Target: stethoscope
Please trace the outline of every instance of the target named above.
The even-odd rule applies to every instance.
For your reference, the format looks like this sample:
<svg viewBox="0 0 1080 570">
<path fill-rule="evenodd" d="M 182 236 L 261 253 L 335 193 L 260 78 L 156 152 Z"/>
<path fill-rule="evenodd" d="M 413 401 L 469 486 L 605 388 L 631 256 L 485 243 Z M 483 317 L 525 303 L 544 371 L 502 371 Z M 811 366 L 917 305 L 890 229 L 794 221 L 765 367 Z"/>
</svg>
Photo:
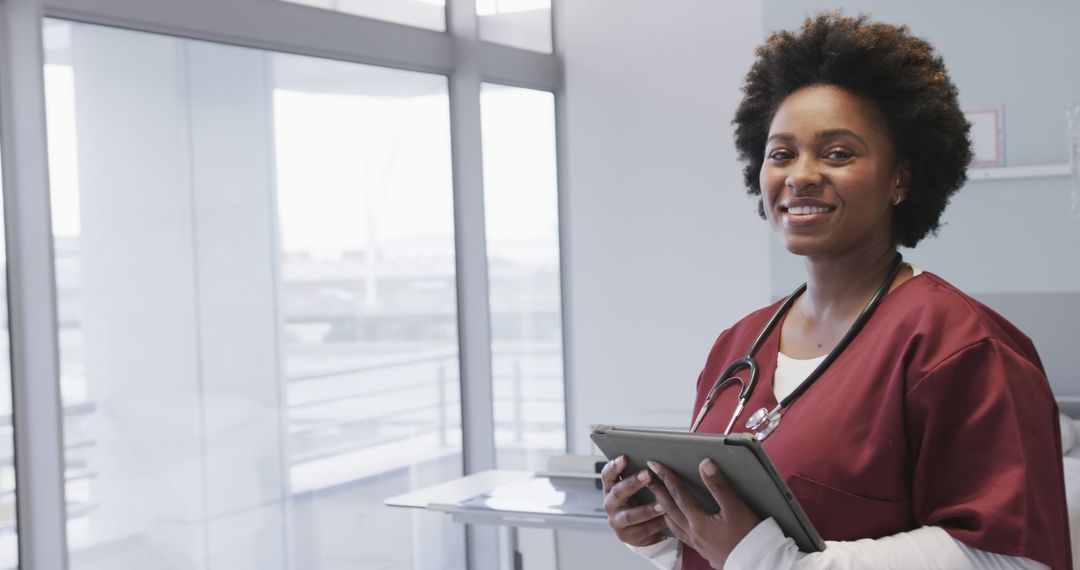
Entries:
<svg viewBox="0 0 1080 570">
<path fill-rule="evenodd" d="M 902 255 L 897 253 L 893 263 L 877 291 L 839 342 L 796 389 L 771 410 L 763 407 L 752 414 L 745 425 L 758 441 L 763 441 L 778 427 L 783 412 L 789 405 L 812 385 L 849 344 L 869 319 L 886 294 L 903 265 Z M 806 289 L 806 282 L 791 294 L 772 316 L 751 345 L 745 357 L 737 360 L 728 365 L 713 384 L 690 430 L 695 432 L 711 406 L 714 396 L 729 383 L 737 382 L 740 386 L 737 404 L 723 435 L 728 435 L 742 412 L 757 383 L 758 369 L 754 356 L 784 314 L 789 310 L 796 300 Z M 733 374 L 743 368 L 749 369 L 749 378 L 745 382 Z"/>
</svg>

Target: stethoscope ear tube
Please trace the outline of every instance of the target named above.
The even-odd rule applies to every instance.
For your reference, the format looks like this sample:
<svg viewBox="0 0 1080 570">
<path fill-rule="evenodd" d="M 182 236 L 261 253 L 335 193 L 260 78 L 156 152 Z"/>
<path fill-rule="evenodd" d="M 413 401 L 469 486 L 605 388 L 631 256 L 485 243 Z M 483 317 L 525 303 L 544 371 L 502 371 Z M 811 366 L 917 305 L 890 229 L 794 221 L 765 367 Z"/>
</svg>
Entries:
<svg viewBox="0 0 1080 570">
<path fill-rule="evenodd" d="M 730 382 L 737 382 L 740 386 L 737 409 L 723 434 L 728 434 L 750 395 L 757 378 L 757 366 L 751 355 L 733 362 L 726 367 L 708 393 L 689 432 L 695 432 L 703 419 L 717 393 Z M 744 367 L 749 370 L 748 380 L 744 382 L 741 378 L 734 376 L 735 372 Z"/>
<path fill-rule="evenodd" d="M 723 434 L 728 435 L 756 386 L 758 371 L 754 356 L 781 318 L 808 287 L 805 282 L 792 293 L 771 317 L 748 349 L 746 356 L 730 363 L 718 377 L 706 397 L 689 432 L 695 432 L 706 415 L 716 394 L 731 381 L 741 384 L 735 410 Z M 783 411 L 818 378 L 848 345 L 869 319 L 888 291 L 903 265 L 902 255 L 897 253 L 892 266 L 877 291 L 840 341 L 800 385 L 771 411 L 761 408 L 747 421 L 747 429 L 756 430 L 755 436 L 758 441 L 764 440 L 779 424 Z M 745 382 L 733 374 L 741 368 L 749 369 L 749 377 Z"/>
<path fill-rule="evenodd" d="M 699 413 L 691 427 L 690 432 L 695 432 L 711 406 L 712 400 L 719 391 L 730 382 L 734 381 L 740 383 L 740 389 L 737 406 L 723 434 L 728 435 L 752 394 L 757 382 L 758 370 L 754 356 L 760 347 L 781 318 L 792 305 L 798 296 L 806 290 L 805 282 L 796 291 L 792 293 L 770 318 L 748 349 L 746 356 L 729 364 L 719 376 L 708 393 Z M 746 367 L 749 371 L 748 378 L 745 382 L 734 375 L 737 370 Z"/>
<path fill-rule="evenodd" d="M 706 401 L 711 401 L 719 390 L 723 388 L 728 382 L 734 381 L 740 384 L 739 400 L 748 398 L 753 386 L 756 382 L 758 371 L 756 363 L 751 356 L 748 356 L 733 362 L 721 373 L 706 397 Z M 735 372 L 744 367 L 749 370 L 749 376 L 748 381 L 744 382 L 739 377 L 734 376 Z"/>
</svg>

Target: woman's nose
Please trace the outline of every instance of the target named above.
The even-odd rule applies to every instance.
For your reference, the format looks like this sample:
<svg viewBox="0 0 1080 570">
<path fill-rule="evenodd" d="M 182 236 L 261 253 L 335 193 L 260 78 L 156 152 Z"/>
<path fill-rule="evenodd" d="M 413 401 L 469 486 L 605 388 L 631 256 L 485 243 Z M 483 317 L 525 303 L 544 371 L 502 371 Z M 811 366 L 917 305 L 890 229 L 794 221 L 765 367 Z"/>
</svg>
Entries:
<svg viewBox="0 0 1080 570">
<path fill-rule="evenodd" d="M 820 172 L 815 162 L 804 157 L 802 157 L 792 164 L 785 182 L 788 189 L 793 193 L 799 194 L 809 191 L 820 184 L 821 178 Z"/>
</svg>

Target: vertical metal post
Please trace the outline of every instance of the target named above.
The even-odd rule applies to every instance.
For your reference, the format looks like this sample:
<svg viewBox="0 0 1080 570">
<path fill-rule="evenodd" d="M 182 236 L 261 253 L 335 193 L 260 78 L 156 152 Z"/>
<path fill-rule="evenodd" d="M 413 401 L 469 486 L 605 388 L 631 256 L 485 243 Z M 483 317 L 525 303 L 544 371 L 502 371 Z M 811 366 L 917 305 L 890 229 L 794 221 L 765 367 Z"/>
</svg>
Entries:
<svg viewBox="0 0 1080 570">
<path fill-rule="evenodd" d="M 67 568 L 66 519 L 64 496 L 64 466 L 59 378 L 57 322 L 47 155 L 42 34 L 43 7 L 40 0 L 9 0 L 0 4 L 0 133 L 2 148 L 6 233 L 8 248 L 8 277 L 17 495 L 18 540 L 21 570 L 62 570 Z"/>
<path fill-rule="evenodd" d="M 520 550 L 519 542 L 518 527 L 513 526 L 508 527 L 509 543 L 509 549 L 511 560 L 511 566 L 513 570 L 524 570 L 524 565 L 523 556 Z"/>
<path fill-rule="evenodd" d="M 455 69 L 450 78 L 451 130 L 458 293 L 459 342 L 461 358 L 462 422 L 464 444 L 464 466 L 467 474 L 495 467 L 494 427 L 492 397 L 490 310 L 489 306 L 480 109 L 480 82 L 476 9 L 474 0 L 455 0 L 448 3 L 448 30 L 456 41 Z M 497 570 L 499 542 L 496 529 L 488 526 L 467 525 L 468 562 L 470 570 Z"/>
<path fill-rule="evenodd" d="M 571 247 L 570 224 L 572 212 L 569 206 L 569 160 L 567 116 L 568 112 L 565 79 L 565 74 L 560 80 L 560 87 L 555 94 L 556 161 L 558 194 L 559 248 L 561 339 L 566 453 L 584 453 L 577 444 L 580 428 L 577 417 L 577 405 L 573 388 L 574 376 L 573 296 L 570 284 L 570 269 L 573 252 Z M 561 0 L 552 0 L 553 54 L 562 59 L 564 49 L 562 31 Z"/>
</svg>

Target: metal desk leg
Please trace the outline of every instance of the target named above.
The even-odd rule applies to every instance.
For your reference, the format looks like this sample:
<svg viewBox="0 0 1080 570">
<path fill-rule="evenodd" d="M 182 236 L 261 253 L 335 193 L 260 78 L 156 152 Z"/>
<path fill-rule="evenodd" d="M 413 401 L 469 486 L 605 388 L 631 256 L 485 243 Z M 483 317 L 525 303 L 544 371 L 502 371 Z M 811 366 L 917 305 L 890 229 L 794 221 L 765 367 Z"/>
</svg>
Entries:
<svg viewBox="0 0 1080 570">
<path fill-rule="evenodd" d="M 513 570 L 524 570 L 522 554 L 519 549 L 518 532 L 518 528 L 513 526 L 509 528 L 509 539 Z"/>
</svg>

